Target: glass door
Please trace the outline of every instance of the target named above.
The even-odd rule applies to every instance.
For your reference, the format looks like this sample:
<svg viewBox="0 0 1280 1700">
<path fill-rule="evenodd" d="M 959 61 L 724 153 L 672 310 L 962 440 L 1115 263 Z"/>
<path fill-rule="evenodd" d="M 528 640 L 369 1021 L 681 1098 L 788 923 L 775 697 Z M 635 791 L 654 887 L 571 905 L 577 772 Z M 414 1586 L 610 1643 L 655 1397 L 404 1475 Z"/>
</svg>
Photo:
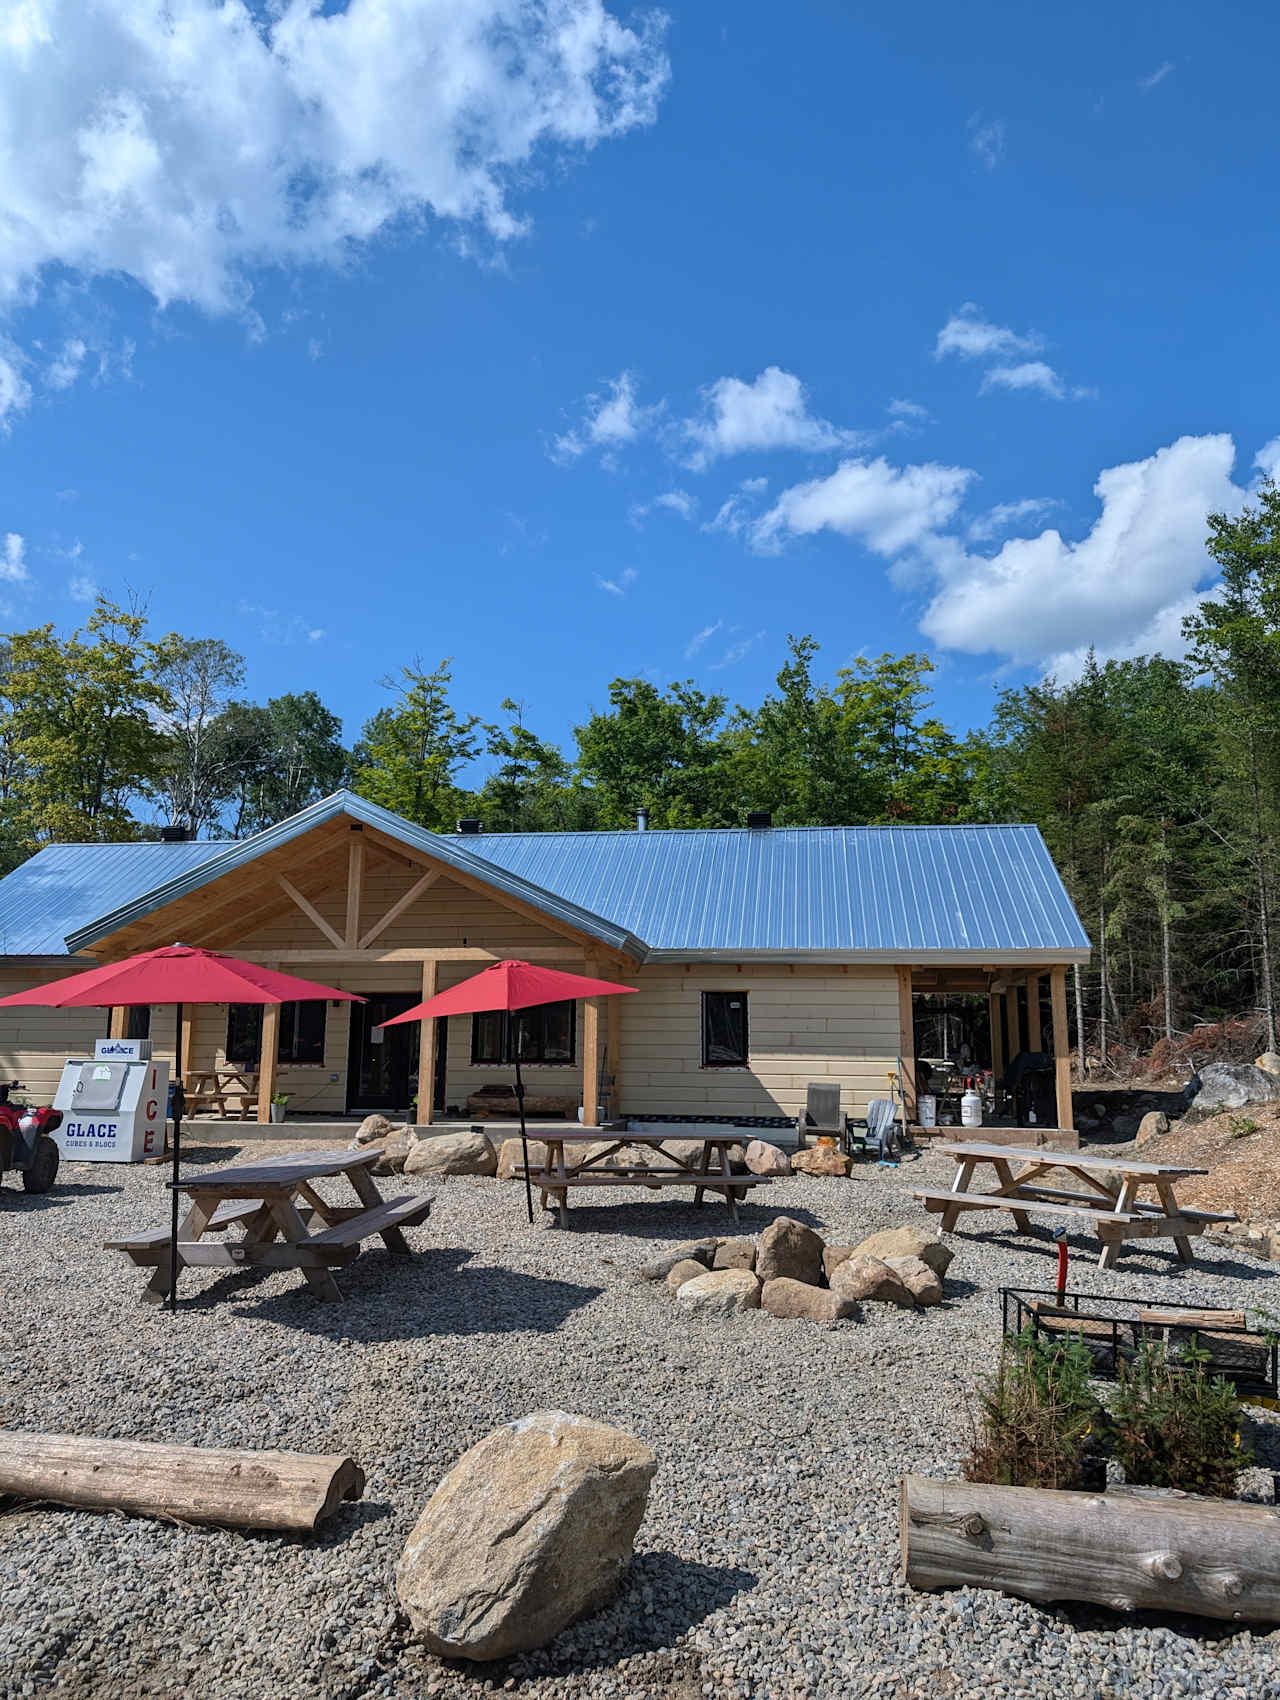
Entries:
<svg viewBox="0 0 1280 1700">
<path fill-rule="evenodd" d="M 417 1077 L 420 1027 L 416 1022 L 386 1028 L 383 1024 L 421 1000 L 419 993 L 394 993 L 390 994 L 369 994 L 365 1004 L 352 1004 L 349 1045 L 347 1106 L 349 1111 L 393 1110 L 411 1112 Z"/>
</svg>

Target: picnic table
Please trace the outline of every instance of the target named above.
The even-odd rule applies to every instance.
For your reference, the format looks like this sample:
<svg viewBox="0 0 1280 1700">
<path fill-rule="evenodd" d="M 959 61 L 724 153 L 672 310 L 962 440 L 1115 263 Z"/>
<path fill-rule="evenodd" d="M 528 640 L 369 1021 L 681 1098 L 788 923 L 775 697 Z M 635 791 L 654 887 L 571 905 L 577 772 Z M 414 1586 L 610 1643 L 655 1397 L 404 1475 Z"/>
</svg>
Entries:
<svg viewBox="0 0 1280 1700">
<path fill-rule="evenodd" d="M 700 1208 L 705 1191 L 722 1192 L 731 1218 L 737 1222 L 737 1200 L 751 1187 L 767 1184 L 771 1177 L 730 1173 L 729 1151 L 740 1142 L 740 1133 L 726 1130 L 703 1134 L 682 1130 L 678 1133 L 626 1133 L 604 1141 L 604 1148 L 591 1151 L 574 1164 L 566 1161 L 565 1146 L 602 1144 L 600 1130 L 539 1131 L 537 1138 L 548 1148 L 545 1168 L 529 1170 L 529 1181 L 540 1190 L 543 1209 L 550 1209 L 549 1198 L 556 1201 L 559 1225 L 568 1228 L 568 1196 L 570 1189 L 582 1186 L 638 1186 L 657 1191 L 669 1186 L 692 1186 L 695 1206 Z M 608 1159 L 628 1147 L 647 1148 L 666 1162 L 609 1164 Z M 701 1156 L 692 1161 L 668 1147 L 675 1143 L 702 1145 Z"/>
<path fill-rule="evenodd" d="M 225 1119 L 256 1120 L 259 1076 L 257 1072 L 233 1067 L 188 1072 L 183 1082 L 188 1114 L 193 1115 L 212 1108 Z"/>
<path fill-rule="evenodd" d="M 410 1249 L 402 1230 L 422 1222 L 430 1212 L 431 1196 L 414 1195 L 384 1201 L 369 1171 L 379 1153 L 366 1149 L 304 1152 L 211 1172 L 176 1184 L 192 1200 L 178 1233 L 178 1267 L 300 1268 L 319 1299 L 338 1302 L 344 1297 L 331 1270 L 355 1261 L 366 1238 L 378 1235 L 389 1251 L 408 1256 Z M 107 1248 L 123 1250 L 137 1266 L 155 1268 L 142 1296 L 145 1303 L 163 1303 L 171 1289 L 170 1230 L 166 1228 L 107 1242 Z M 345 1176 L 359 1201 L 355 1206 L 331 1203 L 315 1189 L 317 1180 Z M 241 1237 L 208 1239 L 204 1236 L 231 1228 L 244 1229 Z"/>
<path fill-rule="evenodd" d="M 1098 1265 L 1111 1268 L 1123 1243 L 1133 1239 L 1171 1238 L 1182 1263 L 1194 1263 L 1190 1240 L 1214 1223 L 1236 1221 L 1235 1215 L 1195 1210 L 1179 1205 L 1174 1187 L 1181 1178 L 1208 1173 L 1205 1169 L 1148 1162 L 1122 1157 L 1091 1156 L 1078 1150 L 1058 1151 L 1045 1147 L 1030 1149 L 973 1141 L 960 1141 L 935 1147 L 957 1161 L 951 1192 L 916 1191 L 913 1195 L 930 1212 L 941 1213 L 941 1230 L 952 1231 L 961 1212 L 996 1209 L 1010 1211 L 1017 1231 L 1030 1233 L 1029 1209 L 1088 1226 L 1103 1243 Z M 1040 1178 L 1055 1169 L 1066 1171 L 1084 1190 L 1045 1185 Z M 971 1190 L 972 1179 L 980 1166 L 993 1170 L 998 1184 L 992 1191 Z M 1139 1197 L 1143 1191 L 1155 1191 L 1155 1200 Z M 1013 1163 L 1024 1165 L 1014 1173 Z"/>
</svg>

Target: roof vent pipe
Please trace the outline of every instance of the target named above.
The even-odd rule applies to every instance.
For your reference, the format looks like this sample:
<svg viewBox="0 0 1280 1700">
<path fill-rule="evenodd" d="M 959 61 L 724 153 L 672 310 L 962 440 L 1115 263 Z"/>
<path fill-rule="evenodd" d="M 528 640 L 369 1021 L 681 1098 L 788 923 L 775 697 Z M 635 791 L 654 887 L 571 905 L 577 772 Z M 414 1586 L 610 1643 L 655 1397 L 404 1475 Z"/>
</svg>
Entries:
<svg viewBox="0 0 1280 1700">
<path fill-rule="evenodd" d="M 772 815 L 770 811 L 752 811 L 747 814 L 746 821 L 747 827 L 751 829 L 763 829 L 772 827 Z"/>
<path fill-rule="evenodd" d="M 474 817 L 464 817 L 457 820 L 457 830 L 460 835 L 467 836 L 481 835 L 482 827 L 481 819 Z"/>
<path fill-rule="evenodd" d="M 649 822 L 649 816 L 647 808 L 642 807 L 637 810 L 636 819 L 636 831 L 642 833 L 648 830 Z"/>
</svg>

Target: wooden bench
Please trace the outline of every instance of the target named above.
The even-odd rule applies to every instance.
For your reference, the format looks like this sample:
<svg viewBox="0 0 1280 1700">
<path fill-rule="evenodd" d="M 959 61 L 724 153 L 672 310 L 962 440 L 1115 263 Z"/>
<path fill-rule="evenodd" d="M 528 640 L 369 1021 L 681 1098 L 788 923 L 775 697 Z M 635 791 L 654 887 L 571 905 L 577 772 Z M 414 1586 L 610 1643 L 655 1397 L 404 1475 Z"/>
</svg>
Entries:
<svg viewBox="0 0 1280 1700">
<path fill-rule="evenodd" d="M 308 1236 L 308 1245 L 316 1247 L 358 1247 L 363 1239 L 379 1234 L 389 1250 L 408 1255 L 410 1249 L 400 1230 L 404 1227 L 420 1225 L 430 1214 L 432 1197 L 409 1195 L 363 1210 L 357 1211 L 331 1226 Z"/>
</svg>

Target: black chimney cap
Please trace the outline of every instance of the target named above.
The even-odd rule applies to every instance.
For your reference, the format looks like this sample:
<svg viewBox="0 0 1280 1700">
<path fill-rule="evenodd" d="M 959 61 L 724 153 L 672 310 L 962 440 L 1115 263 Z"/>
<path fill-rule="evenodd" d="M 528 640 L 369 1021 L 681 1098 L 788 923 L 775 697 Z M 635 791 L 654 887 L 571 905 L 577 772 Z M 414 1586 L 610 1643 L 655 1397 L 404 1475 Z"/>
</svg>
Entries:
<svg viewBox="0 0 1280 1700">
<path fill-rule="evenodd" d="M 746 821 L 747 827 L 753 829 L 771 828 L 772 824 L 772 815 L 770 811 L 752 811 L 747 814 Z"/>
<path fill-rule="evenodd" d="M 180 824 L 161 826 L 159 834 L 160 841 L 166 843 L 183 843 L 191 840 L 194 835 L 189 827 Z"/>
<path fill-rule="evenodd" d="M 479 835 L 482 831 L 482 821 L 476 817 L 464 817 L 457 820 L 457 830 L 460 835 L 469 836 Z"/>
</svg>

